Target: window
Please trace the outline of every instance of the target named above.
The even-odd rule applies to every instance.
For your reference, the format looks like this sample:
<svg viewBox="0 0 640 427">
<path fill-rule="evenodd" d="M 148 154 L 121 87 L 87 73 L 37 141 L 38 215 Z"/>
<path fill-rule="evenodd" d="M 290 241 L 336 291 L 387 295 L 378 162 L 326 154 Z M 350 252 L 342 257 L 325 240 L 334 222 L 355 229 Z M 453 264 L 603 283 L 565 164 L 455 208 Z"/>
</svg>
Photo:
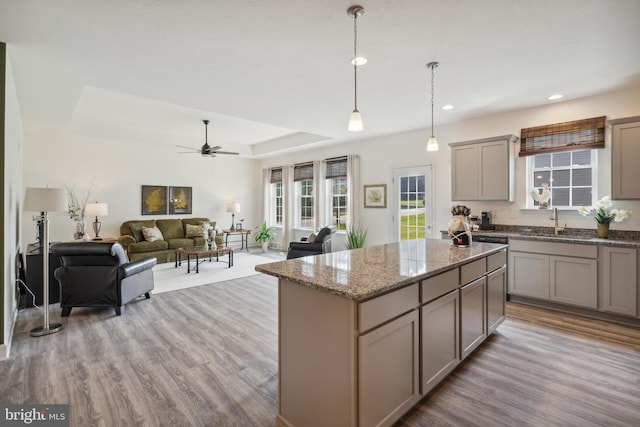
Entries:
<svg viewBox="0 0 640 427">
<path fill-rule="evenodd" d="M 567 207 L 590 206 L 594 204 L 596 168 L 596 150 L 577 150 L 534 155 L 529 157 L 527 166 L 528 172 L 527 186 L 541 192 L 544 184 L 548 184 L 551 191 L 550 205 L 556 207 Z M 527 196 L 527 207 L 532 208 L 538 207 L 540 203 Z"/>
<path fill-rule="evenodd" d="M 315 225 L 314 190 L 313 167 L 313 163 L 294 165 L 294 177 L 296 197 L 297 201 L 296 208 L 296 227 L 306 229 L 313 229 Z"/>
<path fill-rule="evenodd" d="M 298 207 L 298 223 L 297 225 L 299 228 L 314 229 L 314 203 L 313 184 L 313 180 L 303 180 L 296 183 L 299 204 Z"/>
<path fill-rule="evenodd" d="M 282 167 L 270 169 L 269 194 L 270 205 L 269 208 L 269 224 L 280 226 L 284 226 L 284 193 Z"/>
<path fill-rule="evenodd" d="M 346 178 L 332 178 L 327 180 L 328 194 L 328 201 L 327 205 L 330 210 L 330 216 L 335 222 L 338 230 L 346 230 L 349 221 L 348 214 L 348 207 L 347 203 L 348 197 L 348 190 L 347 179 Z"/>
<path fill-rule="evenodd" d="M 326 159 L 326 170 L 325 175 L 326 179 L 327 197 L 326 205 L 327 211 L 327 215 L 336 226 L 337 230 L 346 230 L 349 223 L 348 196 L 347 161 L 346 157 Z"/>
</svg>

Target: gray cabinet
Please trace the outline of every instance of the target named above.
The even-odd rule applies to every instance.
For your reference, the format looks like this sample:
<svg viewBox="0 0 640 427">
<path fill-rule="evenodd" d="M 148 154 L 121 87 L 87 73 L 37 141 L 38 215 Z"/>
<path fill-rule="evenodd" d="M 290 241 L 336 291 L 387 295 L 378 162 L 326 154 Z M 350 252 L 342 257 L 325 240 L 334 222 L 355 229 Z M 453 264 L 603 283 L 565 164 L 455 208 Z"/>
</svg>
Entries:
<svg viewBox="0 0 640 427">
<path fill-rule="evenodd" d="M 482 343 L 487 336 L 486 309 L 486 277 L 482 277 L 464 286 L 460 289 L 460 319 L 461 360 L 463 360 L 476 348 Z"/>
<path fill-rule="evenodd" d="M 637 250 L 630 248 L 600 246 L 599 251 L 600 273 L 600 310 L 620 314 L 632 316 L 638 316 L 638 291 L 637 268 Z"/>
<path fill-rule="evenodd" d="M 361 305 L 360 316 L 360 328 L 365 329 L 372 325 L 376 327 L 358 337 L 358 414 L 360 426 L 391 426 L 420 399 L 419 384 L 419 315 L 416 309 L 418 302 L 418 285 L 413 285 L 366 302 Z M 407 310 L 411 311 L 389 322 L 383 323 Z"/>
<path fill-rule="evenodd" d="M 590 308 L 597 308 L 597 246 L 566 243 L 557 243 L 511 239 L 509 255 L 509 281 L 508 285 L 510 294 L 518 295 Z"/>
<path fill-rule="evenodd" d="M 588 308 L 597 308 L 597 259 L 592 259 L 557 256 L 549 256 L 550 276 L 550 300 L 556 302 L 565 303 Z"/>
<path fill-rule="evenodd" d="M 459 355 L 459 293 L 457 289 L 421 307 L 421 325 L 422 353 L 421 360 L 422 366 L 421 393 L 426 394 L 432 389 L 458 365 L 460 360 Z"/>
<path fill-rule="evenodd" d="M 457 201 L 490 200 L 500 200 L 513 201 L 514 161 L 512 144 L 519 139 L 513 134 L 453 143 L 449 144 L 452 150 L 452 200 Z"/>
<path fill-rule="evenodd" d="M 611 128 L 611 144 L 612 162 L 611 166 L 612 180 L 612 199 L 640 199 L 640 169 L 637 164 L 640 164 L 640 116 L 611 120 L 606 122 Z"/>
<path fill-rule="evenodd" d="M 489 334 L 493 333 L 498 326 L 504 321 L 505 313 L 506 274 L 507 270 L 505 265 L 487 275 L 487 333 Z"/>
</svg>

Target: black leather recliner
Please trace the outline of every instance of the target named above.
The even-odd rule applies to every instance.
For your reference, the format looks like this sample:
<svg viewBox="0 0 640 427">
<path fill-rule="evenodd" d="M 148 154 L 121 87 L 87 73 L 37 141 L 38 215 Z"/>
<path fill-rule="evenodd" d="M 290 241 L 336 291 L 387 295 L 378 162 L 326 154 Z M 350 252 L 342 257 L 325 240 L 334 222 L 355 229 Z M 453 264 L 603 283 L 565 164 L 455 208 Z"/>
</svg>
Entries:
<svg viewBox="0 0 640 427">
<path fill-rule="evenodd" d="M 307 256 L 327 253 L 331 252 L 331 241 L 333 229 L 332 227 L 323 227 L 318 233 L 313 243 L 306 241 L 306 238 L 299 242 L 290 242 L 287 254 L 287 259 L 297 258 Z"/>
<path fill-rule="evenodd" d="M 61 266 L 55 270 L 54 274 L 61 287 L 61 300 L 62 316 L 69 316 L 72 307 L 114 307 L 117 315 L 121 315 L 124 311 L 124 305 L 143 294 L 148 299 L 154 287 L 153 268 L 157 262 L 156 257 L 148 257 L 129 262 L 123 247 L 118 243 L 80 242 L 70 242 L 51 245 L 51 254 L 60 257 Z"/>
</svg>

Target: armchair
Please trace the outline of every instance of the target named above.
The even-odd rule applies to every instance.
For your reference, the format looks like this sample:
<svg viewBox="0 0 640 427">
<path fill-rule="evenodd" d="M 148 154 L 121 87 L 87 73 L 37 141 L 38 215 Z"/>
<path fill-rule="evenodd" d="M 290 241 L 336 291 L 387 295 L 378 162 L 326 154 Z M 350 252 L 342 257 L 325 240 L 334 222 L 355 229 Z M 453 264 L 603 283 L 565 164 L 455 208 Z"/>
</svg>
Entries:
<svg viewBox="0 0 640 427">
<path fill-rule="evenodd" d="M 61 287 L 61 305 L 63 318 L 69 315 L 73 307 L 114 307 L 117 315 L 121 315 L 124 311 L 124 305 L 143 294 L 149 300 L 151 291 L 154 287 L 153 268 L 157 262 L 156 257 L 148 257 L 129 262 L 123 247 L 119 243 L 78 242 L 58 243 L 51 246 L 51 254 L 60 257 L 61 266 L 55 270 L 54 274 Z"/>
<path fill-rule="evenodd" d="M 327 253 L 331 252 L 331 240 L 334 229 L 332 226 L 328 226 L 322 228 L 318 233 L 313 242 L 306 241 L 307 238 L 303 238 L 303 240 L 299 242 L 290 242 L 287 254 L 287 259 L 297 258 L 307 256 Z"/>
</svg>

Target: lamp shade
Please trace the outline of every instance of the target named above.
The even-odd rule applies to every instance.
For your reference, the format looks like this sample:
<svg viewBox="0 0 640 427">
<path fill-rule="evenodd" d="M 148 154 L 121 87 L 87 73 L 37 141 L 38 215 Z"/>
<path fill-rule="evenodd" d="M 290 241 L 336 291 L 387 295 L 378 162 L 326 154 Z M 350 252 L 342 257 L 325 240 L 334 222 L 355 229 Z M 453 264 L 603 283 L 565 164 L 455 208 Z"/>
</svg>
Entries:
<svg viewBox="0 0 640 427">
<path fill-rule="evenodd" d="M 363 131 L 363 122 L 361 113 L 356 109 L 351 114 L 348 125 L 348 130 L 352 132 L 358 132 Z"/>
<path fill-rule="evenodd" d="M 439 149 L 437 139 L 433 136 L 431 137 L 430 137 L 427 144 L 426 151 L 438 151 Z"/>
<path fill-rule="evenodd" d="M 66 189 L 55 188 L 43 188 L 27 187 L 24 202 L 24 211 L 47 212 L 51 212 L 66 211 L 68 208 Z"/>
<path fill-rule="evenodd" d="M 86 216 L 108 216 L 108 205 L 105 203 L 95 203 L 87 203 L 85 206 L 85 210 L 84 212 Z"/>
<path fill-rule="evenodd" d="M 240 204 L 235 202 L 229 202 L 227 205 L 227 209 L 226 209 L 228 213 L 239 213 L 240 211 Z"/>
</svg>

